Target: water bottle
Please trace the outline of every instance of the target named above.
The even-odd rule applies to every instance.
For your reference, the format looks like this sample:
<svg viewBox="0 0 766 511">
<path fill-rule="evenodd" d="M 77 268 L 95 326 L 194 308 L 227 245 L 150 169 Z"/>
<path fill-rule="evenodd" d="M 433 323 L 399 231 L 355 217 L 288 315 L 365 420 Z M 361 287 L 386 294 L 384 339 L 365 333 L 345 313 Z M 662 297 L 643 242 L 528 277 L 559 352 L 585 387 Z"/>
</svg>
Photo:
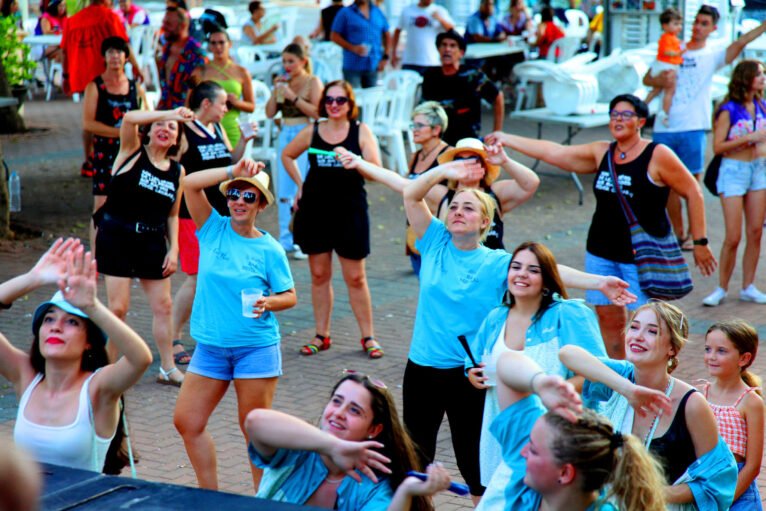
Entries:
<svg viewBox="0 0 766 511">
<path fill-rule="evenodd" d="M 13 171 L 10 176 L 8 183 L 9 196 L 10 212 L 21 212 L 21 195 L 20 178 L 17 172 Z"/>
</svg>

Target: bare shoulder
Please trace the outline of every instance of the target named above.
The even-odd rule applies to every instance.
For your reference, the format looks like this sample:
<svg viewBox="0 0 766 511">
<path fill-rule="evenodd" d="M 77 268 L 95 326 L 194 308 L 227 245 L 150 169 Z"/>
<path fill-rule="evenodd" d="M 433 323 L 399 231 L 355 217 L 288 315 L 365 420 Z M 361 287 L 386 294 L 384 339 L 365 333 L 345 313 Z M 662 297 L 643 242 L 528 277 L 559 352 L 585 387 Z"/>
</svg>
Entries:
<svg viewBox="0 0 766 511">
<path fill-rule="evenodd" d="M 739 405 L 739 409 L 747 414 L 748 413 L 759 413 L 763 414 L 765 409 L 764 406 L 764 400 L 758 393 L 754 391 L 750 391 L 744 396 Z"/>
</svg>

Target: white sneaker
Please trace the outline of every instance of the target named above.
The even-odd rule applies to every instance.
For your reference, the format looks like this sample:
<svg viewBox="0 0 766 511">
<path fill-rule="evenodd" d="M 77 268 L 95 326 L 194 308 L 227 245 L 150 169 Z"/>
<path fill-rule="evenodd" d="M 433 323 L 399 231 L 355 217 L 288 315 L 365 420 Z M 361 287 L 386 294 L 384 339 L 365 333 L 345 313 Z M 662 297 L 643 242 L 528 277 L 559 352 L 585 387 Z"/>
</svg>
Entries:
<svg viewBox="0 0 766 511">
<path fill-rule="evenodd" d="M 747 302 L 751 302 L 759 304 L 766 304 L 766 294 L 757 289 L 753 283 L 746 288 L 740 291 L 739 300 Z"/>
<path fill-rule="evenodd" d="M 302 251 L 298 245 L 294 245 L 294 250 L 292 254 L 293 259 L 298 260 L 304 260 L 308 259 L 308 255 L 302 252 Z"/>
<path fill-rule="evenodd" d="M 722 287 L 717 287 L 713 292 L 703 299 L 702 303 L 706 306 L 713 307 L 717 306 L 727 297 L 727 293 Z"/>
</svg>

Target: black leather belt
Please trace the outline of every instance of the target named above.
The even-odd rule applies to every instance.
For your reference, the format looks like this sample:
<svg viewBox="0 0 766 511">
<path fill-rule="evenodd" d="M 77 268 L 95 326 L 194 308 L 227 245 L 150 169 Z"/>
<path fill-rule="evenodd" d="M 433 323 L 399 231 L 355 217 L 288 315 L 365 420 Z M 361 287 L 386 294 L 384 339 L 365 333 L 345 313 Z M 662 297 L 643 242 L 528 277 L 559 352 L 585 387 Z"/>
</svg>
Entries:
<svg viewBox="0 0 766 511">
<path fill-rule="evenodd" d="M 146 234 L 153 233 L 164 234 L 166 231 L 166 225 L 164 224 L 155 225 L 138 222 L 129 222 L 106 213 L 103 216 L 103 221 L 110 223 L 127 231 L 134 232 L 140 234 Z"/>
</svg>

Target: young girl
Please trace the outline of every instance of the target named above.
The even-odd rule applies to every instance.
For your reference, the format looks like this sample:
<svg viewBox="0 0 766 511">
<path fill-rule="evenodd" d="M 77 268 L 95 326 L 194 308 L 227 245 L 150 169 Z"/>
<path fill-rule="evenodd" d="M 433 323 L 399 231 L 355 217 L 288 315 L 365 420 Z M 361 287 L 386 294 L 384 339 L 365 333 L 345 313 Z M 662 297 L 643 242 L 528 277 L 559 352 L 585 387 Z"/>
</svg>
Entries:
<svg viewBox="0 0 766 511">
<path fill-rule="evenodd" d="M 760 392 L 761 378 L 748 371 L 755 358 L 758 346 L 758 334 L 753 326 L 740 318 L 716 323 L 708 329 L 705 341 L 705 362 L 712 381 L 704 385 L 703 391 L 713 411 L 721 435 L 736 459 L 739 471 L 735 493 L 735 500 L 730 510 L 740 510 L 759 511 L 763 510 L 756 481 L 762 460 L 764 439 L 764 403 Z"/>
</svg>

